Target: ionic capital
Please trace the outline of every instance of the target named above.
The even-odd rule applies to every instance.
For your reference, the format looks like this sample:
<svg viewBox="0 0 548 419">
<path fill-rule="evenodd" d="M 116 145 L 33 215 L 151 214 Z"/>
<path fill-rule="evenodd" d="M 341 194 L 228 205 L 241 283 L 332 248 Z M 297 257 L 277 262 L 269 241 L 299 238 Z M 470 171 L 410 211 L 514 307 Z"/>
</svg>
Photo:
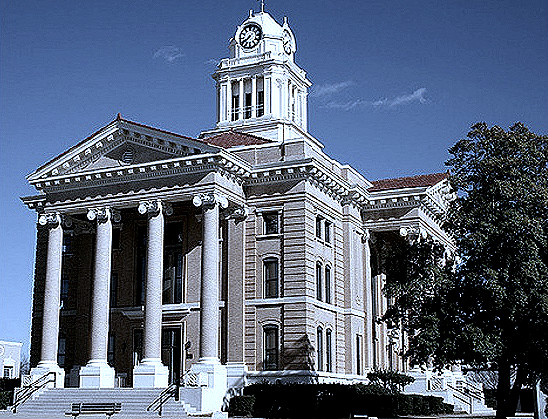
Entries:
<svg viewBox="0 0 548 419">
<path fill-rule="evenodd" d="M 401 227 L 399 230 L 400 237 L 407 238 L 410 242 L 423 240 L 427 238 L 428 237 L 428 233 L 423 229 L 419 227 Z"/>
<path fill-rule="evenodd" d="M 365 229 L 362 235 L 362 243 L 366 243 L 370 241 L 371 239 L 371 233 L 369 229 Z"/>
<path fill-rule="evenodd" d="M 88 220 L 92 221 L 96 220 L 98 223 L 102 223 L 106 222 L 110 220 L 112 222 L 117 223 L 121 221 L 121 216 L 119 211 L 112 208 L 104 207 L 99 208 L 92 208 L 88 209 L 87 216 Z"/>
<path fill-rule="evenodd" d="M 152 200 L 148 201 L 143 201 L 139 203 L 138 210 L 139 214 L 143 215 L 147 214 L 150 216 L 156 216 L 162 211 L 165 215 L 169 216 L 173 214 L 173 208 L 171 204 L 166 202 L 162 202 L 161 200 Z"/>
<path fill-rule="evenodd" d="M 58 213 L 45 213 L 38 216 L 38 224 L 45 227 L 46 226 L 50 228 L 54 228 L 58 226 L 62 222 L 62 218 L 60 214 Z"/>
<path fill-rule="evenodd" d="M 210 207 L 214 207 L 215 205 L 219 205 L 220 209 L 224 209 L 228 208 L 228 199 L 223 195 L 215 193 L 203 193 L 194 196 L 193 201 L 192 201 L 195 207 L 204 207 L 202 208 Z"/>
</svg>

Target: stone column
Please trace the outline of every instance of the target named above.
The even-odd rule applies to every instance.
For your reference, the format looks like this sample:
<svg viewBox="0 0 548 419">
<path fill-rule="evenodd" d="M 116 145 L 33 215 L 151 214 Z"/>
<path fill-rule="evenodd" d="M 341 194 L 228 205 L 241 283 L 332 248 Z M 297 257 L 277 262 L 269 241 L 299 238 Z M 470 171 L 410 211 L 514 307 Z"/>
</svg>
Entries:
<svg viewBox="0 0 548 419">
<path fill-rule="evenodd" d="M 86 365 L 80 369 L 80 388 L 114 388 L 115 371 L 107 362 L 109 319 L 110 310 L 109 306 L 111 274 L 112 234 L 112 224 L 113 218 L 119 222 L 119 213 L 109 208 L 97 208 L 88 210 L 87 218 L 91 221 L 96 220 L 96 239 L 91 308 L 91 344 L 90 359 Z"/>
<path fill-rule="evenodd" d="M 194 206 L 202 208 L 202 261 L 200 307 L 200 346 L 199 351 L 200 357 L 197 363 L 193 364 L 191 368 L 191 373 L 197 376 L 197 380 L 202 384 L 200 395 L 200 408 L 201 413 L 220 411 L 227 388 L 227 370 L 225 365 L 221 365 L 218 357 L 219 337 L 219 284 L 220 280 L 219 259 L 219 208 L 226 209 L 228 205 L 227 198 L 215 193 L 197 194 L 193 200 Z M 182 390 L 181 397 L 186 397 L 186 393 Z"/>
<path fill-rule="evenodd" d="M 164 242 L 164 212 L 171 213 L 171 206 L 160 201 L 150 201 L 140 203 L 138 210 L 141 215 L 148 214 L 147 258 L 146 277 L 143 341 L 144 345 L 143 352 L 144 357 L 140 364 L 134 368 L 133 377 L 133 388 L 155 387 L 168 387 L 169 368 L 161 363 L 162 309 L 163 250 Z"/>
<path fill-rule="evenodd" d="M 232 121 L 232 98 L 233 94 L 232 87 L 232 81 L 228 79 L 227 84 L 227 98 L 226 103 L 227 121 Z"/>
<path fill-rule="evenodd" d="M 365 274 L 364 277 L 365 284 L 364 291 L 364 308 L 366 317 L 365 332 L 365 337 L 366 355 L 365 359 L 366 363 L 365 368 L 373 370 L 374 366 L 373 341 L 374 337 L 373 326 L 374 328 L 373 303 L 372 274 L 371 269 L 371 252 L 370 247 L 371 233 L 367 229 L 363 237 Z"/>
<path fill-rule="evenodd" d="M 59 326 L 60 297 L 62 262 L 63 231 L 60 214 L 43 214 L 39 216 L 38 224 L 49 227 L 47 253 L 45 283 L 43 307 L 43 316 L 41 350 L 41 358 L 37 366 L 31 370 L 31 376 L 33 381 L 50 372 L 55 373 L 55 381 L 49 384 L 50 387 L 63 387 L 65 371 L 58 366 L 57 361 Z"/>
</svg>

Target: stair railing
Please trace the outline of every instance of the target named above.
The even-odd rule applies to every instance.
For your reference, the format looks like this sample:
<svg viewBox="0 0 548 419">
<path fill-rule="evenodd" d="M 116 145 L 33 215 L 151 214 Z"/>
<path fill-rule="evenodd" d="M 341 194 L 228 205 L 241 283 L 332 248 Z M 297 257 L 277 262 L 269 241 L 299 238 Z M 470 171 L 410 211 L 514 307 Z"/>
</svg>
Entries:
<svg viewBox="0 0 548 419">
<path fill-rule="evenodd" d="M 469 383 L 463 382 L 464 386 L 462 388 L 454 387 L 448 384 L 448 388 L 453 391 L 453 395 L 455 398 L 468 405 L 470 410 L 469 414 L 473 414 L 473 406 L 474 400 L 479 400 L 479 401 L 483 400 L 483 394 L 478 390 L 472 387 Z"/>
<path fill-rule="evenodd" d="M 14 395 L 14 402 L 11 408 L 12 412 L 16 414 L 17 407 L 21 405 L 34 395 L 38 391 L 45 387 L 48 383 L 56 381 L 56 373 L 53 371 L 49 371 L 27 386 L 23 387 L 17 391 Z"/>
<path fill-rule="evenodd" d="M 178 394 L 179 385 L 176 383 L 174 383 L 162 391 L 158 397 L 147 407 L 146 411 L 158 411 L 158 415 L 161 416 L 162 412 L 163 405 L 171 398 L 175 398 Z"/>
</svg>

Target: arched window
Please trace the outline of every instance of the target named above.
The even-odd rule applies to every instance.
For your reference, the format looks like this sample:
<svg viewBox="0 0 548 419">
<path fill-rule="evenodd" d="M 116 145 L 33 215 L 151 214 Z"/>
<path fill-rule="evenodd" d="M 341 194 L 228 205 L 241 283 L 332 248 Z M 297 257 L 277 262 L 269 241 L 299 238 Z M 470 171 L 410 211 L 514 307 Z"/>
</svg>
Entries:
<svg viewBox="0 0 548 419">
<path fill-rule="evenodd" d="M 328 372 L 332 372 L 333 370 L 332 353 L 332 332 L 329 328 L 326 331 L 326 371 Z"/>
<path fill-rule="evenodd" d="M 318 327 L 317 330 L 317 370 L 319 371 L 323 371 L 324 363 L 323 350 L 324 352 L 323 341 L 323 331 L 322 327 Z"/>
<path fill-rule="evenodd" d="M 323 300 L 323 291 L 322 289 L 323 287 L 322 282 L 323 284 L 322 277 L 322 266 L 321 262 L 317 262 L 316 267 L 316 283 L 317 299 L 321 301 Z"/>
<path fill-rule="evenodd" d="M 331 267 L 328 265 L 326 265 L 325 270 L 325 279 L 324 277 L 325 283 L 325 302 L 331 304 L 332 299 L 331 276 Z"/>
<path fill-rule="evenodd" d="M 278 259 L 274 258 L 268 258 L 263 261 L 264 292 L 264 298 L 275 298 L 279 296 Z"/>
<path fill-rule="evenodd" d="M 279 341 L 278 326 L 274 325 L 266 325 L 263 329 L 264 355 L 263 370 L 278 370 L 279 368 L 278 360 L 279 356 L 278 343 Z"/>
</svg>

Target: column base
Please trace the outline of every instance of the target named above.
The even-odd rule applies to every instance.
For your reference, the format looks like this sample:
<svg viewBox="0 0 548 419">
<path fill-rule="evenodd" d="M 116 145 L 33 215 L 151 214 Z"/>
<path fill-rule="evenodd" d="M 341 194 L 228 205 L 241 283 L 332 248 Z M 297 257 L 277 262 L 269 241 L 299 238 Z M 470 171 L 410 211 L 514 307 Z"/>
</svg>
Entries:
<svg viewBox="0 0 548 419">
<path fill-rule="evenodd" d="M 87 365 L 81 368 L 79 372 L 79 384 L 80 388 L 114 388 L 115 376 L 115 370 L 104 360 L 90 360 Z"/>
<path fill-rule="evenodd" d="M 47 388 L 63 388 L 65 379 L 65 371 L 59 367 L 57 363 L 52 361 L 40 361 L 36 367 L 31 369 L 30 373 L 32 381 L 33 382 L 46 374 L 51 372 L 55 374 L 55 379 L 46 385 Z"/>
<path fill-rule="evenodd" d="M 163 365 L 160 359 L 143 359 L 138 365 L 134 367 L 133 374 L 133 388 L 164 388 L 168 387 L 169 375 L 169 368 Z"/>
<path fill-rule="evenodd" d="M 201 358 L 199 361 L 191 366 L 189 374 L 195 376 L 193 380 L 196 384 L 192 387 L 184 387 L 180 389 L 180 393 L 181 399 L 187 401 L 201 414 L 214 414 L 214 417 L 226 417 L 226 412 L 220 412 L 227 392 L 227 370 L 226 366 L 221 364 L 217 358 Z"/>
</svg>

